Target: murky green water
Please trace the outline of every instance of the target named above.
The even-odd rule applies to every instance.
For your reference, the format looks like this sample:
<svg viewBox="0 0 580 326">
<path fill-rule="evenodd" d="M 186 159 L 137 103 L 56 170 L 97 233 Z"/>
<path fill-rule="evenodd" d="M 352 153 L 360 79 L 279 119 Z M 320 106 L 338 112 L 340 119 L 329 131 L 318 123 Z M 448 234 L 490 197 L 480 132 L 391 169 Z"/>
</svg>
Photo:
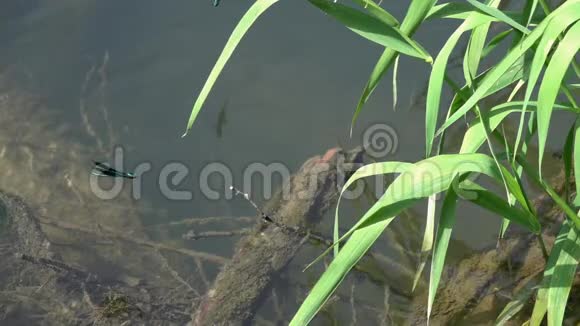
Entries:
<svg viewBox="0 0 580 326">
<path fill-rule="evenodd" d="M 347 131 L 355 104 L 381 49 L 343 28 L 304 1 L 282 1 L 262 17 L 243 41 L 217 83 L 190 134 L 185 138 L 181 138 L 194 100 L 236 22 L 252 1 L 224 1 L 215 9 L 209 1 L 102 0 L 60 1 L 30 0 L 0 4 L 0 70 L 11 68 L 19 71 L 21 85 L 40 94 L 58 122 L 71 126 L 70 139 L 92 149 L 102 148 L 101 160 L 111 160 L 115 144 L 124 147 L 127 170 L 147 161 L 153 168 L 143 176 L 142 199 L 135 201 L 143 224 L 159 224 L 191 217 L 255 215 L 253 208 L 244 200 L 208 200 L 199 189 L 199 174 L 211 162 L 221 162 L 232 170 L 234 184 L 242 186 L 244 169 L 250 164 L 280 162 L 294 172 L 307 158 L 338 145 L 349 148 L 360 144 L 366 127 L 378 122 L 391 126 L 396 132 L 398 147 L 385 159 L 407 161 L 420 160 L 424 152 L 423 109 L 409 107 L 423 91 L 429 69 L 427 64 L 406 58 L 399 65 L 397 110 L 393 110 L 390 76 L 381 84 L 361 115 L 351 139 Z M 455 236 L 476 249 L 495 241 L 501 220 L 471 206 L 462 205 Z M 189 170 L 188 176 L 175 189 L 193 191 L 193 199 L 176 201 L 165 198 L 158 184 L 158 177 L 164 166 L 172 162 L 182 162 Z M 434 55 L 455 26 L 438 23 L 421 30 L 416 38 Z M 221 239 L 188 243 L 191 247 L 222 255 L 230 255 L 234 241 Z M 369 204 L 365 201 L 344 204 L 343 215 L 347 224 L 352 223 Z M 86 132 L 81 112 L 87 113 L 97 138 L 106 140 L 100 144 Z M 387 4 L 392 13 L 402 18 L 406 5 Z M 256 201 L 262 202 L 260 184 L 252 188 Z M 214 177 L 210 183 L 215 190 L 223 186 L 222 182 Z M 564 130 L 555 130 L 555 143 L 563 138 Z M 187 230 L 174 230 L 169 235 L 178 238 Z M 85 79 L 94 67 L 90 82 L 85 84 Z M 425 214 L 422 206 L 417 214 Z M 330 224 L 321 228 L 330 231 Z M 102 205 L 115 205 L 114 201 Z"/>
</svg>

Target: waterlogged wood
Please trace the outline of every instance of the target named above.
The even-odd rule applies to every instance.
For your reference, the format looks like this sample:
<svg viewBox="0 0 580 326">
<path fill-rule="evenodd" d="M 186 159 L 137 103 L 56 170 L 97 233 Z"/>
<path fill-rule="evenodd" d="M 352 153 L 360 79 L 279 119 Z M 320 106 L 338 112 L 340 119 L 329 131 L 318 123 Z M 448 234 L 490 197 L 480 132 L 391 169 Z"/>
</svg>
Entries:
<svg viewBox="0 0 580 326">
<path fill-rule="evenodd" d="M 307 238 L 302 232 L 294 232 L 271 223 L 264 222 L 258 224 L 252 233 L 240 240 L 236 247 L 235 253 L 230 262 L 226 264 L 192 316 L 193 325 L 225 325 L 250 324 L 271 282 L 289 263 Z M 264 212 L 276 222 L 292 228 L 308 229 L 320 222 L 321 218 L 336 202 L 340 188 L 338 183 L 344 172 L 353 171 L 352 163 L 362 163 L 362 149 L 356 149 L 346 153 L 337 148 L 329 150 L 323 157 L 317 156 L 310 159 L 286 182 L 284 186 L 266 205 Z M 316 186 L 312 186 L 315 180 Z"/>
</svg>

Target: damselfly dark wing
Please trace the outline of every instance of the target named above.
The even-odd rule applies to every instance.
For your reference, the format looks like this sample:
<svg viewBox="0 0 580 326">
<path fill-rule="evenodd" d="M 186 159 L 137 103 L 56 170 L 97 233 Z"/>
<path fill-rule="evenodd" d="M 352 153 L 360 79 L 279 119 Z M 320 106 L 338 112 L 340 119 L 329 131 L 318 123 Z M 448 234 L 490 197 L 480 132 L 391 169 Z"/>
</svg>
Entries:
<svg viewBox="0 0 580 326">
<path fill-rule="evenodd" d="M 109 164 L 99 162 L 97 161 L 93 161 L 95 167 L 93 168 L 103 171 L 116 171 L 108 165 Z"/>
<path fill-rule="evenodd" d="M 133 179 L 135 178 L 135 175 L 133 173 L 123 172 L 116 171 L 119 175 L 120 176 L 124 178 Z"/>
<path fill-rule="evenodd" d="M 133 175 L 135 174 L 118 171 L 109 166 L 108 164 L 95 161 L 93 161 L 95 165 L 93 169 L 92 174 L 98 176 L 102 176 L 119 177 L 128 178 L 132 179 L 136 177 Z"/>
</svg>

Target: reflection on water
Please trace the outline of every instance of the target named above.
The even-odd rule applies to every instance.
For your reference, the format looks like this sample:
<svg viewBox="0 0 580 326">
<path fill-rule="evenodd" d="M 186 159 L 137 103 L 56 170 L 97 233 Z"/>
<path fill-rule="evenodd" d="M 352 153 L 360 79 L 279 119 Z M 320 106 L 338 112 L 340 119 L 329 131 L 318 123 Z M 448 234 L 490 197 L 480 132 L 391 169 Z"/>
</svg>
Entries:
<svg viewBox="0 0 580 326">
<path fill-rule="evenodd" d="M 193 101 L 232 28 L 251 1 L 226 1 L 215 8 L 207 1 L 121 1 L 106 0 L 62 1 L 32 0 L 0 3 L 1 85 L 0 157 L 3 169 L 0 189 L 22 196 L 45 221 L 42 227 L 63 259 L 106 278 L 152 280 L 162 289 L 177 287 L 182 295 L 200 296 L 207 290 L 221 266 L 217 257 L 230 257 L 239 236 L 215 237 L 193 241 L 181 239 L 192 227 L 177 223 L 186 218 L 215 217 L 221 222 L 195 225 L 195 232 L 228 232 L 251 227 L 255 221 L 223 221 L 223 216 L 254 216 L 253 208 L 242 200 L 208 200 L 197 188 L 199 173 L 208 162 L 222 162 L 232 170 L 234 183 L 242 183 L 243 169 L 253 162 L 283 162 L 293 172 L 308 158 L 340 143 L 345 149 L 361 144 L 360 136 L 348 138 L 348 128 L 355 102 L 381 50 L 326 19 L 306 2 L 282 2 L 265 15 L 245 39 L 222 76 L 188 138 L 180 138 Z M 408 287 L 390 288 L 383 283 L 408 284 L 415 268 L 424 206 L 396 221 L 374 249 L 386 257 L 366 264 L 365 276 L 354 273 L 316 321 L 323 325 L 342 318 L 364 324 L 388 324 L 389 318 L 404 318 Z M 354 133 L 361 136 L 366 126 L 382 121 L 395 128 L 399 140 L 398 151 L 386 159 L 406 161 L 419 161 L 423 152 L 423 111 L 387 108 L 391 95 L 386 86 L 367 104 Z M 117 144 L 125 149 L 128 170 L 142 162 L 149 162 L 154 169 L 143 177 L 143 200 L 133 201 L 126 190 L 117 200 L 104 202 L 93 196 L 87 186 L 91 159 L 108 159 Z M 259 311 L 261 320 L 288 320 L 323 269 L 323 265 L 301 274 L 302 266 L 318 255 L 323 247 L 308 245 L 294 261 Z M 489 222 L 489 213 L 463 206 L 455 234 L 470 247 L 483 247 L 494 240 L 501 221 Z M 193 201 L 171 201 L 162 196 L 156 176 L 168 162 L 182 162 L 191 172 L 179 186 L 194 191 Z M 420 94 L 429 67 L 404 58 L 400 66 L 398 98 L 412 102 L 414 94 Z M 434 54 L 454 26 L 435 25 L 418 35 L 419 41 Z M 362 215 L 370 203 L 354 201 L 341 205 L 341 220 L 346 228 Z M 318 231 L 331 236 L 332 223 L 327 218 Z M 395 261 L 402 275 L 396 281 L 387 271 L 392 271 Z M 456 243 L 458 257 L 468 250 L 460 241 Z M 389 4 L 397 15 L 404 13 L 404 6 Z M 212 180 L 213 189 L 226 188 L 222 180 Z M 251 194 L 263 193 L 256 182 Z M 262 205 L 260 196 L 252 197 Z"/>
</svg>

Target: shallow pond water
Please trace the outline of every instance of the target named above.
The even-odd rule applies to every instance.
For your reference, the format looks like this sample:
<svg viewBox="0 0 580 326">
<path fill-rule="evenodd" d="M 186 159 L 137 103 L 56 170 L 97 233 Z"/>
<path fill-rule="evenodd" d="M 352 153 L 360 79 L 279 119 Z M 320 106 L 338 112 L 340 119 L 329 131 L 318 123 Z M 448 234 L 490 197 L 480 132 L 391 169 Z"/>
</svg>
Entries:
<svg viewBox="0 0 580 326">
<path fill-rule="evenodd" d="M 366 131 L 378 123 L 391 129 L 391 148 L 381 159 L 408 161 L 420 160 L 424 152 L 422 94 L 430 68 L 426 63 L 403 57 L 399 66 L 397 106 L 394 110 L 389 73 L 361 114 L 351 138 L 348 129 L 356 102 L 381 49 L 345 29 L 304 1 L 282 1 L 263 16 L 244 39 L 219 79 L 197 121 L 187 137 L 181 138 L 194 100 L 235 24 L 253 1 L 224 1 L 216 8 L 208 1 L 99 0 L 63 1 L 27 0 L 0 4 L 0 70 L 13 69 L 19 72 L 18 84 L 40 95 L 55 121 L 69 126 L 71 141 L 99 155 L 93 159 L 113 162 L 114 148 L 122 147 L 125 169 L 130 170 L 148 163 L 151 170 L 142 175 L 139 198 L 132 201 L 144 226 L 180 221 L 185 218 L 254 216 L 256 211 L 241 198 L 224 199 L 225 184 L 218 176 L 209 176 L 207 186 L 200 185 L 205 170 L 216 166 L 230 171 L 234 185 L 245 188 L 244 173 L 256 163 L 280 163 L 289 172 L 296 171 L 305 160 L 336 146 L 351 148 L 361 144 Z M 462 205 L 455 237 L 472 248 L 481 248 L 494 242 L 500 225 L 499 219 L 469 205 Z M 236 238 L 212 239 L 183 243 L 180 236 L 188 230 L 174 228 L 148 236 L 173 240 L 181 245 L 225 256 L 231 255 Z M 419 31 L 416 39 L 434 55 L 456 25 L 437 22 Z M 352 224 L 368 206 L 366 199 L 344 203 L 341 214 L 346 225 Z M 166 179 L 170 163 L 186 172 L 186 177 L 177 184 L 160 185 L 160 179 Z M 256 202 L 264 203 L 264 186 L 256 180 L 247 188 Z M 406 3 L 386 5 L 391 13 L 403 17 Z M 374 298 L 382 296 L 381 289 L 366 285 Z M 557 142 L 563 138 L 565 130 L 554 130 Z M 321 229 L 330 234 L 331 222 L 327 219 Z M 313 271 L 303 283 L 313 282 L 317 274 Z M 280 185 L 280 178 L 273 178 L 272 189 Z M 425 213 L 425 207 L 417 207 L 418 218 Z M 215 276 L 217 268 L 209 268 L 208 277 Z M 221 199 L 209 199 L 207 193 L 217 194 Z M 307 257 L 314 256 L 319 248 L 313 248 Z M 116 205 L 114 198 L 102 205 Z M 87 161 L 87 175 L 92 166 Z M 239 227 L 233 222 L 226 227 Z"/>
</svg>

